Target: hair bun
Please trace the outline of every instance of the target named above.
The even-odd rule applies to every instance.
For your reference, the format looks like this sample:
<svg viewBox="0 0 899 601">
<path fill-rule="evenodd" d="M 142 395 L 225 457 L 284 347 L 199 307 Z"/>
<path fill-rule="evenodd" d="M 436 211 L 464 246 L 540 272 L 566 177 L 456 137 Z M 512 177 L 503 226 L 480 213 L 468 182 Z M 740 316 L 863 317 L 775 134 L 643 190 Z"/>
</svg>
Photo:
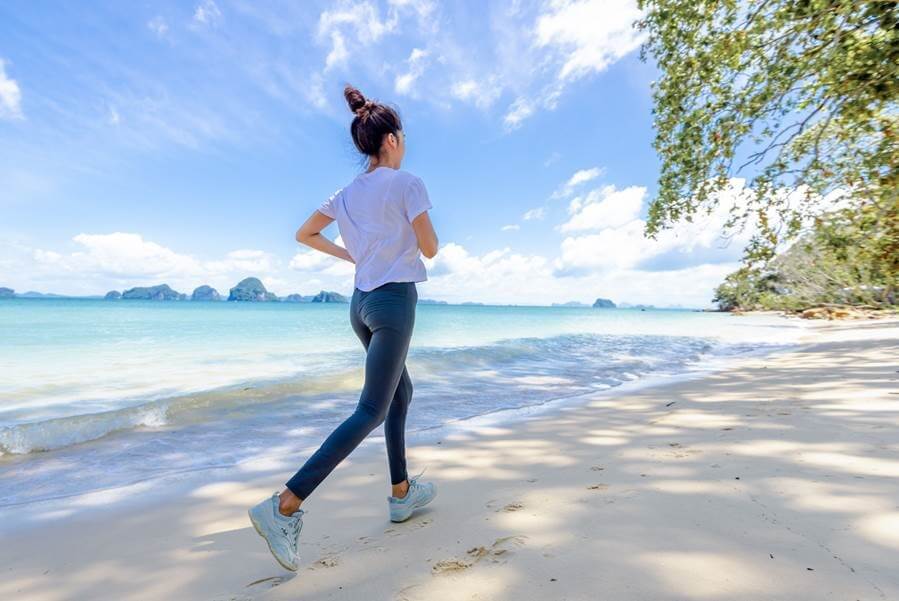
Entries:
<svg viewBox="0 0 899 601">
<path fill-rule="evenodd" d="M 347 83 L 344 92 L 345 97 L 351 111 L 358 114 L 365 108 L 370 108 L 372 104 L 372 101 L 367 101 L 360 91 Z"/>
</svg>

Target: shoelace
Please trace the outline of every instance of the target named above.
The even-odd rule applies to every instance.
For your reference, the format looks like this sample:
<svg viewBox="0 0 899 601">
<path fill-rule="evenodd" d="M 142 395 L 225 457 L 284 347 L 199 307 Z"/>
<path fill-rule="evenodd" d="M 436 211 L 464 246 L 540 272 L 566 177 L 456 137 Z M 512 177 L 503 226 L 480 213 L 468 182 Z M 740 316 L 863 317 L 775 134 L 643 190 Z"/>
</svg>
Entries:
<svg viewBox="0 0 899 601">
<path fill-rule="evenodd" d="M 303 512 L 299 512 L 299 515 L 295 517 L 291 516 L 290 520 L 287 524 L 287 527 L 281 526 L 280 528 L 283 534 L 288 541 L 293 552 L 297 552 L 297 543 L 300 530 L 300 518 Z"/>
<path fill-rule="evenodd" d="M 427 465 L 422 471 L 415 476 L 409 479 L 409 486 L 410 492 L 414 487 L 417 491 L 422 485 L 418 481 L 420 477 L 424 474 L 427 469 Z"/>
<path fill-rule="evenodd" d="M 429 466 L 425 466 L 425 468 L 418 474 L 410 479 L 410 486 L 411 486 L 413 482 L 417 484 L 418 479 L 425 473 L 428 467 Z"/>
</svg>

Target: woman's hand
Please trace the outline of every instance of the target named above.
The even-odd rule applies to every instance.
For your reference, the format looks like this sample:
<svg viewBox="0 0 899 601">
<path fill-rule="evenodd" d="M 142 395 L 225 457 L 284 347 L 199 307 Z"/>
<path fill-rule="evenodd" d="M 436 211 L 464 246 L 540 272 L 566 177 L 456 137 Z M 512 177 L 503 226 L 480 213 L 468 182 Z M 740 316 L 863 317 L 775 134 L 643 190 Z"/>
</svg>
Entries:
<svg viewBox="0 0 899 601">
<path fill-rule="evenodd" d="M 338 245 L 322 235 L 321 231 L 334 220 L 320 212 L 316 210 L 299 229 L 296 234 L 295 238 L 298 242 L 325 253 L 355 264 L 354 260 L 346 248 Z"/>
</svg>

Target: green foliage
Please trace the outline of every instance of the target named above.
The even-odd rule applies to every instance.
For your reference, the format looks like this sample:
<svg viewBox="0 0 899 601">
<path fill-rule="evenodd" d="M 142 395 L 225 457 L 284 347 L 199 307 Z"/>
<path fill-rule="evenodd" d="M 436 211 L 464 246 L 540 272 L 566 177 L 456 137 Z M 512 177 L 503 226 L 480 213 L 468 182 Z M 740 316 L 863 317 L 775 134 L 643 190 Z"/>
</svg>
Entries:
<svg viewBox="0 0 899 601">
<path fill-rule="evenodd" d="M 899 273 L 899 142 L 899 3 L 870 0 L 638 0 L 645 17 L 637 25 L 648 34 L 641 57 L 653 56 L 663 75 L 653 86 L 656 137 L 654 144 L 662 162 L 658 193 L 650 206 L 646 232 L 650 236 L 698 213 L 713 209 L 730 178 L 748 169 L 752 195 L 747 203 L 734 206 L 727 228 L 751 226 L 758 232 L 745 250 L 745 269 L 731 275 L 718 291 L 722 305 L 776 297 L 766 276 L 780 248 L 800 236 L 819 256 L 807 256 L 808 269 L 822 269 L 819 298 L 843 288 L 896 290 Z M 822 197 L 836 190 L 848 191 L 852 200 L 850 207 L 820 218 Z M 800 190 L 800 194 L 781 194 L 783 189 Z M 807 282 L 803 295 L 816 287 Z"/>
<path fill-rule="evenodd" d="M 837 188 L 851 190 L 858 205 L 873 204 L 882 209 L 897 203 L 899 152 L 899 104 L 899 9 L 896 2 L 867 0 L 639 0 L 646 16 L 637 25 L 649 34 L 641 56 L 653 55 L 663 75 L 653 86 L 657 137 L 654 144 L 662 160 L 658 194 L 650 207 L 646 233 L 650 236 L 682 219 L 711 208 L 730 177 L 750 166 L 754 173 L 749 184 L 755 191 L 754 200 L 733 217 L 731 225 L 753 221 L 761 233 L 748 249 L 747 258 L 760 262 L 772 257 L 778 242 L 797 234 L 803 219 L 814 213 L 819 197 Z M 779 187 L 806 189 L 803 199 L 779 197 L 771 193 Z"/>
<path fill-rule="evenodd" d="M 729 275 L 717 289 L 714 300 L 722 310 L 755 309 L 797 310 L 830 303 L 883 306 L 896 304 L 899 289 L 894 275 L 899 271 L 899 237 L 879 226 L 885 217 L 874 213 L 873 207 L 866 207 L 862 212 L 848 209 L 832 212 L 819 217 L 812 231 L 799 239 L 788 249 L 763 266 L 745 266 Z M 893 214 L 890 219 L 899 220 L 899 215 Z"/>
</svg>

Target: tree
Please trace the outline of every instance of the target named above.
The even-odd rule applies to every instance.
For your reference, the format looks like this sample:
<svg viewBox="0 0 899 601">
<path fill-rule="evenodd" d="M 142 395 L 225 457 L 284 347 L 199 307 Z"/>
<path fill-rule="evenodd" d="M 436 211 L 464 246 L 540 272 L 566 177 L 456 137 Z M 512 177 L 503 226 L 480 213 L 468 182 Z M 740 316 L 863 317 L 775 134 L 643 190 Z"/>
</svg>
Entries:
<svg viewBox="0 0 899 601">
<path fill-rule="evenodd" d="M 899 259 L 899 244 L 884 237 L 872 215 L 852 209 L 842 209 L 819 216 L 814 226 L 787 249 L 763 265 L 744 266 L 727 276 L 715 292 L 714 302 L 723 310 L 751 309 L 799 310 L 831 303 L 873 306 L 896 305 L 896 289 L 889 286 L 889 272 L 896 273 Z"/>
<path fill-rule="evenodd" d="M 683 219 L 689 221 L 697 211 L 710 211 L 730 178 L 746 169 L 752 171 L 748 184 L 755 190 L 750 202 L 733 212 L 727 228 L 754 225 L 758 231 L 744 253 L 747 266 L 772 259 L 780 242 L 795 237 L 819 210 L 822 198 L 838 190 L 848 192 L 853 211 L 882 239 L 887 282 L 896 287 L 899 232 L 899 9 L 896 1 L 845 0 L 637 0 L 645 15 L 636 25 L 648 34 L 640 58 L 654 57 L 662 76 L 653 86 L 656 136 L 654 146 L 662 159 L 658 193 L 651 204 L 645 233 L 651 236 Z M 803 190 L 803 194 L 777 194 L 785 189 Z"/>
</svg>

